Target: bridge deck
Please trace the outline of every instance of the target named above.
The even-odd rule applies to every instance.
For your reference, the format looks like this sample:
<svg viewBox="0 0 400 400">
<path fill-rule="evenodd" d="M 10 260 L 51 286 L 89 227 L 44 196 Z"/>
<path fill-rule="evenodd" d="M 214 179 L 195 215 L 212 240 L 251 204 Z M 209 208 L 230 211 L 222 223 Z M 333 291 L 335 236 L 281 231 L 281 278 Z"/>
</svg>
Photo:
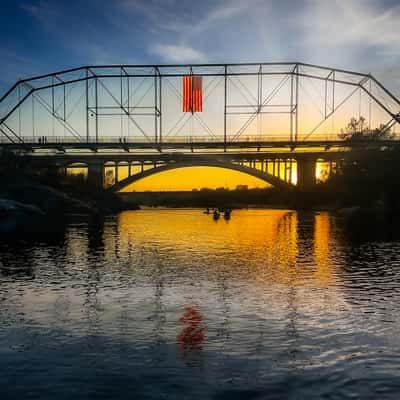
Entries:
<svg viewBox="0 0 400 400">
<path fill-rule="evenodd" d="M 97 142 L 90 142 L 52 141 L 50 138 L 44 142 L 34 141 L 15 143 L 0 143 L 0 148 L 6 148 L 16 150 L 34 151 L 41 149 L 51 149 L 59 151 L 65 151 L 71 149 L 87 150 L 91 152 L 96 152 L 100 150 L 123 150 L 127 152 L 138 150 L 153 150 L 161 152 L 164 150 L 182 149 L 197 150 L 218 150 L 227 151 L 237 149 L 255 149 L 258 151 L 280 149 L 318 151 L 322 148 L 327 150 L 334 148 L 362 149 L 375 148 L 400 148 L 400 140 L 350 140 L 318 140 L 298 141 L 296 142 L 287 140 L 277 141 L 239 141 L 227 143 L 223 141 L 202 141 L 146 142 L 117 141 Z"/>
</svg>

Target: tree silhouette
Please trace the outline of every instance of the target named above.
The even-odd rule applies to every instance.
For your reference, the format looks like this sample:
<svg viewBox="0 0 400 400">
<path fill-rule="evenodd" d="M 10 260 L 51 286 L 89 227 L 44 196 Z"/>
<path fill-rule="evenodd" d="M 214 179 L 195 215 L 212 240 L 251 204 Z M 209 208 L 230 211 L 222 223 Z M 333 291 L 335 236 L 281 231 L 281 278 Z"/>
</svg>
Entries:
<svg viewBox="0 0 400 400">
<path fill-rule="evenodd" d="M 379 128 L 371 129 L 363 116 L 360 116 L 359 119 L 352 117 L 347 125 L 344 129 L 341 129 L 341 133 L 338 134 L 339 138 L 345 140 L 390 140 L 394 138 L 395 134 L 388 128 L 383 124 L 380 125 Z"/>
</svg>

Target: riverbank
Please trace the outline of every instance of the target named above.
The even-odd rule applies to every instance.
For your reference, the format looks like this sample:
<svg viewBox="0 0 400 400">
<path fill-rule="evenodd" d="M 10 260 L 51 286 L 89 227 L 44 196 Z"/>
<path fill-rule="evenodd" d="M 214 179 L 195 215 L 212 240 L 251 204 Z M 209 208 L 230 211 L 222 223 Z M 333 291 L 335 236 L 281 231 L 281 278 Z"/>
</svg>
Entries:
<svg viewBox="0 0 400 400">
<path fill-rule="evenodd" d="M 0 192 L 0 236 L 22 237 L 56 231 L 69 218 L 73 215 L 84 215 L 93 217 L 116 213 L 128 209 L 139 209 L 132 204 L 124 205 L 120 198 L 113 194 L 103 193 L 95 195 L 82 186 L 74 186 L 54 179 L 34 177 L 20 174 L 12 177 L 3 176 Z"/>
<path fill-rule="evenodd" d="M 253 208 L 287 209 L 321 211 L 335 211 L 344 209 L 349 210 L 363 209 L 371 211 L 382 212 L 388 209 L 382 201 L 367 201 L 356 198 L 355 200 L 347 197 L 342 193 L 335 195 L 322 186 L 316 188 L 308 192 L 300 192 L 296 190 L 288 191 L 283 191 L 275 188 L 259 189 L 235 190 L 212 190 L 188 191 L 153 192 L 119 192 L 117 195 L 126 207 L 139 204 L 142 207 L 188 208 L 228 208 L 232 209 Z"/>
<path fill-rule="evenodd" d="M 256 207 L 281 208 L 293 208 L 294 205 L 291 199 L 290 193 L 271 188 L 271 189 L 224 190 L 214 190 L 206 189 L 195 191 L 180 191 L 158 192 L 120 192 L 116 195 L 128 206 L 131 204 L 138 204 L 142 207 L 192 208 L 212 208 L 214 207 L 236 209 Z"/>
</svg>

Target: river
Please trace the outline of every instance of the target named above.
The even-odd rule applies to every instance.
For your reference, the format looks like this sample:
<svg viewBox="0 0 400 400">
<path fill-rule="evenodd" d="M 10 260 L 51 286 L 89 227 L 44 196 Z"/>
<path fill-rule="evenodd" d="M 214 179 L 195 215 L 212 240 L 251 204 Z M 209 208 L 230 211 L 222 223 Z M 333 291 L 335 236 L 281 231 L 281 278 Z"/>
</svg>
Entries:
<svg viewBox="0 0 400 400">
<path fill-rule="evenodd" d="M 31 241 L 0 244 L 0 377 L 1 399 L 229 399 L 398 398 L 400 387 L 400 235 L 395 225 L 354 216 L 351 221 L 328 213 L 299 212 L 288 210 L 235 210 L 230 220 L 214 220 L 200 210 L 143 210 L 126 212 L 97 221 L 71 221 L 57 234 Z"/>
</svg>

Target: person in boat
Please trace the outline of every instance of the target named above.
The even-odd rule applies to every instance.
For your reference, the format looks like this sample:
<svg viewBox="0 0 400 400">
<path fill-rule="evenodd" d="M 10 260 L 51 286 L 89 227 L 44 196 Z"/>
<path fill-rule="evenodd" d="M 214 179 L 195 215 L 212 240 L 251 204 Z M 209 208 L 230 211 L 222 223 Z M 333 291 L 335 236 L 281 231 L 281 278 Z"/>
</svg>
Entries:
<svg viewBox="0 0 400 400">
<path fill-rule="evenodd" d="M 224 212 L 224 218 L 226 219 L 230 219 L 232 210 L 230 209 L 225 209 Z"/>
<path fill-rule="evenodd" d="M 216 219 L 214 220 L 219 219 L 220 215 L 220 214 L 216 208 L 213 213 L 213 218 Z"/>
</svg>

